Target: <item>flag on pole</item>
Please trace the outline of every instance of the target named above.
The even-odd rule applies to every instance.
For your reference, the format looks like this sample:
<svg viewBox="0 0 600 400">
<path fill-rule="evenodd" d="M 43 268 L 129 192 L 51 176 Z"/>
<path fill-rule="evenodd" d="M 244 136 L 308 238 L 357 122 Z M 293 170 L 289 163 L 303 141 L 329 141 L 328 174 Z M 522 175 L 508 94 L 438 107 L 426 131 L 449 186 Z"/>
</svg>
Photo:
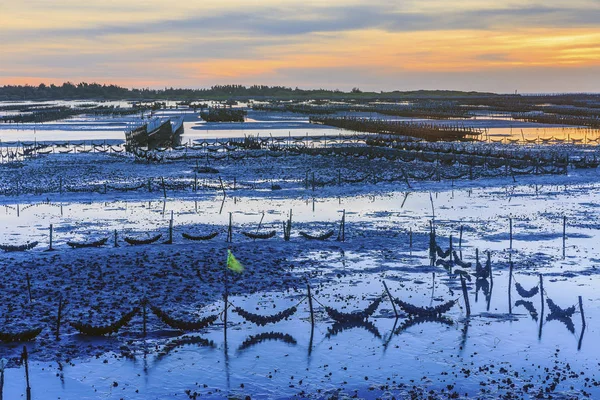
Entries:
<svg viewBox="0 0 600 400">
<path fill-rule="evenodd" d="M 227 268 L 228 268 L 237 273 L 241 273 L 244 269 L 244 268 L 241 263 L 237 260 L 230 250 L 228 248 L 227 253 L 228 251 L 227 260 Z"/>
</svg>

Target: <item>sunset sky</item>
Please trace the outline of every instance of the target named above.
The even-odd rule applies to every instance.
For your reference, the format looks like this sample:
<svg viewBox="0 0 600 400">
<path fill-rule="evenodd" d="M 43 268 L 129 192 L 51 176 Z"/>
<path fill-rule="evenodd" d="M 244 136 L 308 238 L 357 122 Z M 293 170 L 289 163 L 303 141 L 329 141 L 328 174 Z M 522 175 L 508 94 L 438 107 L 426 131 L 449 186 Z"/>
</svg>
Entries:
<svg viewBox="0 0 600 400">
<path fill-rule="evenodd" d="M 206 87 L 216 84 L 262 84 L 309 88 L 337 88 L 345 90 L 357 86 L 364 90 L 454 89 L 505 92 L 600 92 L 600 0 L 543 1 L 441 0 L 366 1 L 228 0 L 177 1 L 153 0 L 0 0 L 0 85 L 75 82 L 115 83 L 127 87 Z"/>
</svg>

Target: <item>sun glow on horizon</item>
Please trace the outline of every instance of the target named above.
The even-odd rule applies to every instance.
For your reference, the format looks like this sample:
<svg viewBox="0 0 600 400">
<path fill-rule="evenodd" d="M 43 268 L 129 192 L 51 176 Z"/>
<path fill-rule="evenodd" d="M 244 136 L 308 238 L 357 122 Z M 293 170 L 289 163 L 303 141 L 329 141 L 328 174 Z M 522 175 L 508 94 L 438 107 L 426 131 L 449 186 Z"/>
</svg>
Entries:
<svg viewBox="0 0 600 400">
<path fill-rule="evenodd" d="M 600 91 L 600 83 L 586 81 L 587 77 L 600 71 L 600 26 L 591 22 L 600 14 L 600 5 L 586 0 L 574 1 L 567 9 L 557 1 L 503 2 L 502 6 L 490 1 L 410 1 L 396 7 L 377 0 L 368 4 L 361 1 L 328 3 L 291 1 L 284 6 L 272 0 L 244 2 L 237 1 L 166 5 L 158 1 L 100 2 L 95 0 L 83 5 L 70 0 L 60 0 L 51 4 L 38 0 L 32 0 L 29 5 L 15 2 L 0 6 L 0 30 L 3 61 L 0 65 L 0 84 L 29 84 L 85 81 L 118 84 L 129 87 L 159 87 L 170 86 L 203 87 L 218 83 L 277 84 L 288 86 L 347 88 L 358 86 L 380 90 L 430 88 L 434 84 L 442 88 L 473 90 L 512 91 L 514 86 L 529 88 L 532 74 L 546 80 L 531 88 L 548 91 L 561 90 L 560 79 L 584 71 L 573 91 Z M 469 75 L 478 75 L 479 81 L 469 80 Z"/>
</svg>

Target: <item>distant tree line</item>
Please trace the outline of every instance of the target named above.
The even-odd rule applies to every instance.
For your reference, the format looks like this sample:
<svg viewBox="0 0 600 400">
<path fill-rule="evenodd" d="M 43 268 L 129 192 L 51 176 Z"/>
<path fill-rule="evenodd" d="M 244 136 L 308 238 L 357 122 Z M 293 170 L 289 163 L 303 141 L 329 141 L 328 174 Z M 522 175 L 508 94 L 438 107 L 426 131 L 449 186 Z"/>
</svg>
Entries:
<svg viewBox="0 0 600 400">
<path fill-rule="evenodd" d="M 11 85 L 0 87 L 0 100 L 34 100 L 38 101 L 45 100 L 89 99 L 100 100 L 166 100 L 191 101 L 205 99 L 225 100 L 240 99 L 259 99 L 264 98 L 287 99 L 301 98 L 310 99 L 325 99 L 340 98 L 349 99 L 440 98 L 449 98 L 480 97 L 495 96 L 491 93 L 451 91 L 417 91 L 403 92 L 399 91 L 385 92 L 370 92 L 362 91 L 356 87 L 349 92 L 321 89 L 307 90 L 281 86 L 254 85 L 250 86 L 236 85 L 216 85 L 209 88 L 197 89 L 174 88 L 154 89 L 130 89 L 119 86 L 84 82 L 76 84 L 66 82 L 59 86 L 42 84 L 38 86 L 22 85 L 15 86 Z"/>
</svg>

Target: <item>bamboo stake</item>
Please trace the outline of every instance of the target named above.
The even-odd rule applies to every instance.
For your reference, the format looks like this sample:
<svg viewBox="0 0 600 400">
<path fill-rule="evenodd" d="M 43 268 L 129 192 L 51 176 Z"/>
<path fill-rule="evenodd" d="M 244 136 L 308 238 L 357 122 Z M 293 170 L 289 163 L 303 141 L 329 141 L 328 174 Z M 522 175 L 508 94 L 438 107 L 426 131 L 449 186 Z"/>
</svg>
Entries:
<svg viewBox="0 0 600 400">
<path fill-rule="evenodd" d="M 541 274 L 539 275 L 540 287 L 540 292 L 541 306 L 540 321 L 538 338 L 541 339 L 542 335 L 543 320 L 544 314 L 544 296 L 543 279 L 543 275 Z"/>
<path fill-rule="evenodd" d="M 32 301 L 31 288 L 31 284 L 30 277 L 29 273 L 26 273 L 27 290 L 28 290 L 29 303 L 33 302 Z"/>
<path fill-rule="evenodd" d="M 51 251 L 54 250 L 53 247 L 53 226 L 54 225 L 50 224 L 49 231 L 49 249 L 47 250 Z"/>
<path fill-rule="evenodd" d="M 57 315 L 56 334 L 56 340 L 59 341 L 60 339 L 60 330 L 62 315 L 64 305 L 63 300 L 62 293 L 59 297 L 59 302 Z"/>
<path fill-rule="evenodd" d="M 471 312 L 467 288 L 464 276 L 461 273 L 460 277 L 463 295 L 463 297 L 465 301 L 466 312 L 467 318 L 469 318 L 471 313 Z"/>
<path fill-rule="evenodd" d="M 229 216 L 229 222 L 227 238 L 227 242 L 232 243 L 232 214 L 230 211 Z"/>
<path fill-rule="evenodd" d="M 584 334 L 586 327 L 585 317 L 583 307 L 582 300 L 582 296 L 578 296 L 579 306 L 582 322 L 582 329 L 578 343 L 578 352 L 581 348 L 582 342 Z"/>
<path fill-rule="evenodd" d="M 28 355 L 26 346 L 23 347 L 22 358 L 23 362 L 25 366 L 26 384 L 26 394 L 27 400 L 31 400 L 31 390 L 29 376 Z"/>
<path fill-rule="evenodd" d="M 5 361 L 4 359 L 0 359 L 0 400 L 3 400 L 3 395 L 4 377 Z"/>
<path fill-rule="evenodd" d="M 509 249 L 512 250 L 513 246 L 513 224 L 512 217 L 509 217 Z"/>
<path fill-rule="evenodd" d="M 398 317 L 399 319 L 399 315 L 393 298 L 391 294 L 385 281 L 382 281 L 383 284 L 387 294 L 389 298 L 393 308 L 394 313 L 397 319 Z"/>
<path fill-rule="evenodd" d="M 508 294 L 508 298 L 509 314 L 512 314 L 512 306 L 511 293 L 512 285 L 513 271 L 514 265 L 512 261 L 511 260 L 509 264 L 510 266 L 509 271 L 509 275 Z"/>
<path fill-rule="evenodd" d="M 566 225 L 567 217 L 565 216 L 563 216 L 563 245 L 562 252 L 563 258 L 565 258 L 566 244 Z"/>
</svg>

